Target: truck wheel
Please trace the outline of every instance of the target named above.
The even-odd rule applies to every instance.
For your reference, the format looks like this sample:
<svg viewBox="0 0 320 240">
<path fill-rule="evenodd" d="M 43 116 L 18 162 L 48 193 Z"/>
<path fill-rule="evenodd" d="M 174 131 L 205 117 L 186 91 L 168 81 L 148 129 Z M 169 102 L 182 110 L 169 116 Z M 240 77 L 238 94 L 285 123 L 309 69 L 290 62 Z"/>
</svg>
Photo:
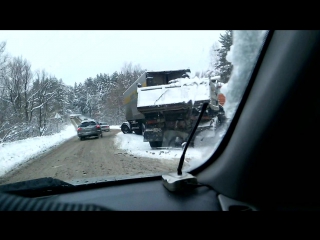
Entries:
<svg viewBox="0 0 320 240">
<path fill-rule="evenodd" d="M 179 137 L 173 137 L 169 142 L 168 147 L 178 148 L 182 146 L 181 145 L 183 142 L 183 140 Z"/>
<path fill-rule="evenodd" d="M 142 123 L 139 124 L 140 129 L 134 130 L 135 134 L 139 135 L 143 135 L 144 133 L 144 124 Z"/>
<path fill-rule="evenodd" d="M 215 130 L 219 129 L 226 121 L 226 119 L 225 115 L 218 115 L 215 120 Z"/>
<path fill-rule="evenodd" d="M 145 124 L 143 122 L 141 126 L 142 128 L 142 136 L 144 136 L 145 130 Z"/>
<path fill-rule="evenodd" d="M 129 127 L 125 125 L 126 126 L 121 127 L 123 128 L 121 129 L 124 134 L 130 133 L 130 131 Z"/>
<path fill-rule="evenodd" d="M 150 145 L 152 149 L 154 149 L 158 147 L 161 147 L 162 145 L 162 141 L 153 141 L 148 143 L 150 144 Z"/>
<path fill-rule="evenodd" d="M 142 130 L 140 129 L 138 130 L 134 130 L 135 134 L 140 135 L 142 135 Z"/>
</svg>

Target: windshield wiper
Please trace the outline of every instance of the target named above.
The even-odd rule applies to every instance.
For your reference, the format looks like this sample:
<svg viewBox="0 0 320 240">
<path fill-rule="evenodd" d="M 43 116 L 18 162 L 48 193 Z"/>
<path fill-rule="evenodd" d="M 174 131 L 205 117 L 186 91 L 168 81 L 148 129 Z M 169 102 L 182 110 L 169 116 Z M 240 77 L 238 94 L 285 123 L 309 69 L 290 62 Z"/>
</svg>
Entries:
<svg viewBox="0 0 320 240">
<path fill-rule="evenodd" d="M 22 196 L 30 197 L 50 195 L 59 193 L 68 192 L 77 188 L 73 185 L 58 179 L 53 178 L 49 177 L 45 177 L 47 178 L 42 178 L 29 180 L 3 185 L 0 186 L 0 192 L 2 192 L 14 194 Z"/>
<path fill-rule="evenodd" d="M 206 109 L 207 109 L 208 103 L 206 102 L 205 104 L 204 102 L 200 113 L 196 123 L 194 127 L 191 132 L 186 144 L 185 145 L 179 163 L 177 171 L 177 173 L 170 173 L 166 175 L 162 175 L 162 181 L 164 186 L 170 191 L 177 191 L 182 190 L 191 185 L 197 185 L 198 183 L 196 177 L 188 173 L 182 173 L 182 168 L 185 157 L 185 154 L 190 143 L 198 126 L 201 119 Z"/>
<path fill-rule="evenodd" d="M 4 185 L 0 186 L 0 211 L 111 211 L 111 209 L 93 204 L 72 203 L 68 203 L 42 198 L 49 195 L 53 195 L 66 192 L 74 191 L 76 187 L 73 185 L 60 180 L 49 177 L 45 178 L 36 179 L 14 183 Z"/>
</svg>

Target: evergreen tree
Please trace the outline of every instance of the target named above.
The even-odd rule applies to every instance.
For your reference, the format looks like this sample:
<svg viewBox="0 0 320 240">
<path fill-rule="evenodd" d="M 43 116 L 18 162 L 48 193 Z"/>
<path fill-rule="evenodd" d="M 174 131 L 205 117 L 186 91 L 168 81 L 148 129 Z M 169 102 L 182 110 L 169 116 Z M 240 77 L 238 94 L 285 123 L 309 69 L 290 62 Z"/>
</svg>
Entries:
<svg viewBox="0 0 320 240">
<path fill-rule="evenodd" d="M 231 63 L 227 61 L 226 57 L 228 52 L 229 51 L 232 44 L 233 33 L 232 30 L 226 30 L 225 34 L 223 35 L 220 34 L 220 39 L 218 40 L 221 45 L 221 48 L 217 49 L 217 52 L 218 60 L 215 65 L 215 69 L 220 76 L 223 83 L 227 83 L 231 75 L 231 74 L 233 67 Z"/>
</svg>

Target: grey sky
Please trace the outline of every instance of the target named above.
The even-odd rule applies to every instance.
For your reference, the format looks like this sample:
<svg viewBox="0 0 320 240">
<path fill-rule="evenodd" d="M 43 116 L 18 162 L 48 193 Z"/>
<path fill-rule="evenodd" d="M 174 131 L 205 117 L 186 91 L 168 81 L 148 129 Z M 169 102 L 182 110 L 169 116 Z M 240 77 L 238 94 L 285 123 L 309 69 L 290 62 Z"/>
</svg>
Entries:
<svg viewBox="0 0 320 240">
<path fill-rule="evenodd" d="M 38 30 L 34 31 L 28 30 L 19 31 L 15 30 L 0 30 L 0 42 L 7 41 L 6 52 L 15 57 L 21 56 L 30 62 L 33 71 L 38 70 L 44 70 L 49 74 L 63 80 L 64 83 L 73 86 L 75 82 L 79 83 L 84 82 L 86 78 L 93 77 L 101 73 L 105 73 L 110 75 L 116 71 L 120 72 L 125 63 L 132 63 L 133 66 L 138 65 L 143 69 L 152 70 L 166 70 L 186 68 L 191 68 L 191 76 L 197 71 L 204 71 L 208 69 L 210 60 L 209 53 L 211 47 L 225 31 L 203 30 L 170 30 L 166 31 L 160 30 L 105 30 L 85 31 L 73 30 L 69 31 L 65 30 L 60 31 L 50 30 Z"/>
</svg>

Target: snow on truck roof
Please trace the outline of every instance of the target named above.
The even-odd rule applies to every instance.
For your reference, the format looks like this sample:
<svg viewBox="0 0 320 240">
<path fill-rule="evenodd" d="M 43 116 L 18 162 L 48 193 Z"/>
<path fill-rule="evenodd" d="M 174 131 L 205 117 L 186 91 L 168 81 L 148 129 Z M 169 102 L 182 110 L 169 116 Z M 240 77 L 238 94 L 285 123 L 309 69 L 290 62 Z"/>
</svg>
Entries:
<svg viewBox="0 0 320 240">
<path fill-rule="evenodd" d="M 142 107 L 154 105 L 161 105 L 177 103 L 185 103 L 190 101 L 190 99 L 193 103 L 196 101 L 210 100 L 210 87 L 208 78 L 196 78 L 191 79 L 185 78 L 180 78 L 170 81 L 171 83 L 166 85 L 152 86 L 148 87 L 138 88 L 138 96 L 137 107 Z"/>
</svg>

